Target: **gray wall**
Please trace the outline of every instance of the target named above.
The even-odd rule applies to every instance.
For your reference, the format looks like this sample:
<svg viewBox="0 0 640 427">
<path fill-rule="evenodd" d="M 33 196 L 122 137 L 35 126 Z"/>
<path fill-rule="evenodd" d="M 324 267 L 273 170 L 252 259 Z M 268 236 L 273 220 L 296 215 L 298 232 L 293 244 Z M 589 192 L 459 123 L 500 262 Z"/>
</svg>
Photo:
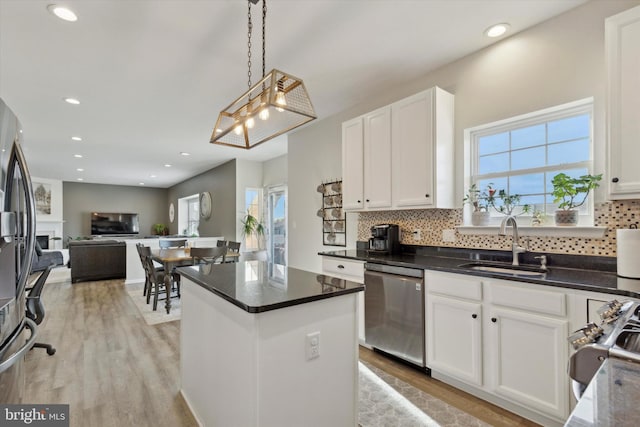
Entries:
<svg viewBox="0 0 640 427">
<path fill-rule="evenodd" d="M 191 178 L 168 189 L 168 196 L 162 209 L 167 218 L 163 221 L 169 225 L 171 234 L 179 234 L 178 225 L 178 199 L 206 191 L 210 191 L 212 198 L 212 214 L 208 220 L 200 219 L 199 236 L 207 237 L 222 236 L 227 239 L 234 238 L 236 234 L 236 161 L 232 160 L 206 172 Z M 168 210 L 170 202 L 174 202 L 176 217 L 173 223 L 169 224 L 168 219 Z"/>
<path fill-rule="evenodd" d="M 69 182 L 63 182 L 63 209 L 64 215 L 63 234 L 65 239 L 69 236 L 74 239 L 79 236 L 90 236 L 90 212 L 103 212 L 139 213 L 140 236 L 153 234 L 152 225 L 156 223 L 166 223 L 168 219 L 167 189 L 156 188 L 110 185 Z"/>
<path fill-rule="evenodd" d="M 291 266 L 316 271 L 321 271 L 321 262 L 316 253 L 320 250 L 331 250 L 336 248 L 320 245 L 320 219 L 314 215 L 321 204 L 315 190 L 321 180 L 341 176 L 341 123 L 347 120 L 436 85 L 455 94 L 455 165 L 457 198 L 461 201 L 463 181 L 464 129 L 588 97 L 594 96 L 594 117 L 595 173 L 604 172 L 605 148 L 605 77 L 604 18 L 639 4 L 638 0 L 610 1 L 593 1 L 499 42 L 489 47 L 436 70 L 427 73 L 420 79 L 373 93 L 367 101 L 333 116 L 314 123 L 290 135 L 288 140 L 289 198 L 289 262 Z M 355 247 L 354 234 L 350 234 L 348 246 Z M 596 193 L 596 199 L 603 199 L 603 189 Z"/>
</svg>

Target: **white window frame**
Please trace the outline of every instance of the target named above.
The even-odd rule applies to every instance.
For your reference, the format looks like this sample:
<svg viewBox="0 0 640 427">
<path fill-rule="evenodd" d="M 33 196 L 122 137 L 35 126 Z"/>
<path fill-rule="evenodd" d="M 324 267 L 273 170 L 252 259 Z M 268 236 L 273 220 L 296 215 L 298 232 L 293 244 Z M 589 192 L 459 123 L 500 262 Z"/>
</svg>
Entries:
<svg viewBox="0 0 640 427">
<path fill-rule="evenodd" d="M 189 203 L 193 203 L 195 202 L 199 204 L 199 194 L 192 195 L 181 198 L 178 199 L 178 233 L 191 236 L 187 231 L 189 227 L 190 218 L 189 217 Z M 199 215 L 198 218 L 198 225 L 196 229 L 199 227 Z M 194 233 L 199 235 L 199 232 Z"/>
<path fill-rule="evenodd" d="M 501 177 L 507 174 L 502 173 L 478 175 L 476 172 L 478 168 L 477 142 L 480 137 L 495 134 L 561 119 L 585 113 L 590 115 L 590 142 L 589 153 L 590 157 L 589 161 L 566 163 L 566 169 L 583 167 L 587 169 L 590 174 L 594 174 L 594 128 L 593 123 L 594 117 L 593 96 L 584 99 L 494 122 L 471 128 L 465 129 L 464 133 L 465 143 L 465 178 L 464 195 L 477 178 L 488 179 L 492 176 Z M 589 195 L 584 212 L 580 216 L 580 226 L 593 226 L 594 192 Z M 546 167 L 518 170 L 516 174 L 527 174 L 557 169 L 557 165 L 552 167 Z M 463 216 L 466 224 L 470 224 L 471 210 L 469 206 L 465 205 Z M 523 215 L 519 225 L 530 226 L 531 215 Z M 490 227 L 496 226 L 504 216 L 498 214 L 493 216 Z M 544 228 L 553 227 L 553 216 L 547 212 L 547 219 Z M 547 188 L 548 193 L 553 189 Z M 475 227 L 462 227 L 466 228 L 477 228 Z"/>
</svg>

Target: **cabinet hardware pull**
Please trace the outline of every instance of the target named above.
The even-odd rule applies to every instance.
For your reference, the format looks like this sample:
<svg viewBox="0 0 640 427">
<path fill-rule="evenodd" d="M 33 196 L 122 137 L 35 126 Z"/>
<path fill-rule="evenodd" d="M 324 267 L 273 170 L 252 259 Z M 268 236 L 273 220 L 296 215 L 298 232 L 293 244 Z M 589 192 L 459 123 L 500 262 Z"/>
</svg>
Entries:
<svg viewBox="0 0 640 427">
<path fill-rule="evenodd" d="M 472 314 L 472 318 L 475 319 L 477 318 L 477 314 Z"/>
<path fill-rule="evenodd" d="M 366 199 L 366 202 L 370 202 L 370 200 L 368 199 Z"/>
<path fill-rule="evenodd" d="M 431 196 L 429 194 L 425 194 L 425 197 L 428 198 Z"/>
<path fill-rule="evenodd" d="M 357 200 L 357 203 L 361 203 L 361 200 Z"/>
<path fill-rule="evenodd" d="M 344 269 L 345 268 L 344 265 L 338 265 L 337 267 L 340 269 Z"/>
<path fill-rule="evenodd" d="M 497 318 L 493 317 L 491 318 L 491 322 L 496 323 L 497 322 Z"/>
<path fill-rule="evenodd" d="M 612 182 L 615 183 L 619 182 L 619 178 L 618 177 L 614 177 L 613 179 L 612 177 Z"/>
</svg>

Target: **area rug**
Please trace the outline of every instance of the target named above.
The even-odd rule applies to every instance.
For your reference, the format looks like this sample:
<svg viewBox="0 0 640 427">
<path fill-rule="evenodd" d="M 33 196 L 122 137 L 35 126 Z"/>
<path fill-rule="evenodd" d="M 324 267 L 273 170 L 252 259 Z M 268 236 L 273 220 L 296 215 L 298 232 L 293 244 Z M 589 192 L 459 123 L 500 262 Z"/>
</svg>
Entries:
<svg viewBox="0 0 640 427">
<path fill-rule="evenodd" d="M 152 299 L 148 305 L 146 302 L 146 296 L 143 296 L 143 291 L 141 286 L 127 286 L 127 293 L 136 306 L 148 325 L 155 325 L 161 323 L 180 320 L 181 316 L 181 302 L 179 298 L 173 298 L 171 301 L 171 307 L 169 315 L 166 313 L 165 306 L 165 301 L 158 301 L 158 306 L 156 311 L 153 310 Z"/>
<path fill-rule="evenodd" d="M 409 427 L 430 427 L 434 426 L 451 427 L 489 427 L 490 425 L 432 396 L 365 362 L 359 362 L 359 369 L 360 402 L 359 409 L 359 425 L 363 427 L 384 427 L 388 426 Z"/>
</svg>

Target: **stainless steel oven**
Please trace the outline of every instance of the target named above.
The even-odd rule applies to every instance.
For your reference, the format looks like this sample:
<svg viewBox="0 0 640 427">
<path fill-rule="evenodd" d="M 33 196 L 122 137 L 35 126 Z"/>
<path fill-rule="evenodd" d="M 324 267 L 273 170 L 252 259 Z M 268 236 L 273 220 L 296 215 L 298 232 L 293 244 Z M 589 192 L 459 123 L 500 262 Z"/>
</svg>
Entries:
<svg viewBox="0 0 640 427">
<path fill-rule="evenodd" d="M 425 368 L 425 316 L 424 271 L 419 269 L 371 263 L 365 263 L 365 340 L 368 345 L 414 364 L 421 368 Z"/>
</svg>

